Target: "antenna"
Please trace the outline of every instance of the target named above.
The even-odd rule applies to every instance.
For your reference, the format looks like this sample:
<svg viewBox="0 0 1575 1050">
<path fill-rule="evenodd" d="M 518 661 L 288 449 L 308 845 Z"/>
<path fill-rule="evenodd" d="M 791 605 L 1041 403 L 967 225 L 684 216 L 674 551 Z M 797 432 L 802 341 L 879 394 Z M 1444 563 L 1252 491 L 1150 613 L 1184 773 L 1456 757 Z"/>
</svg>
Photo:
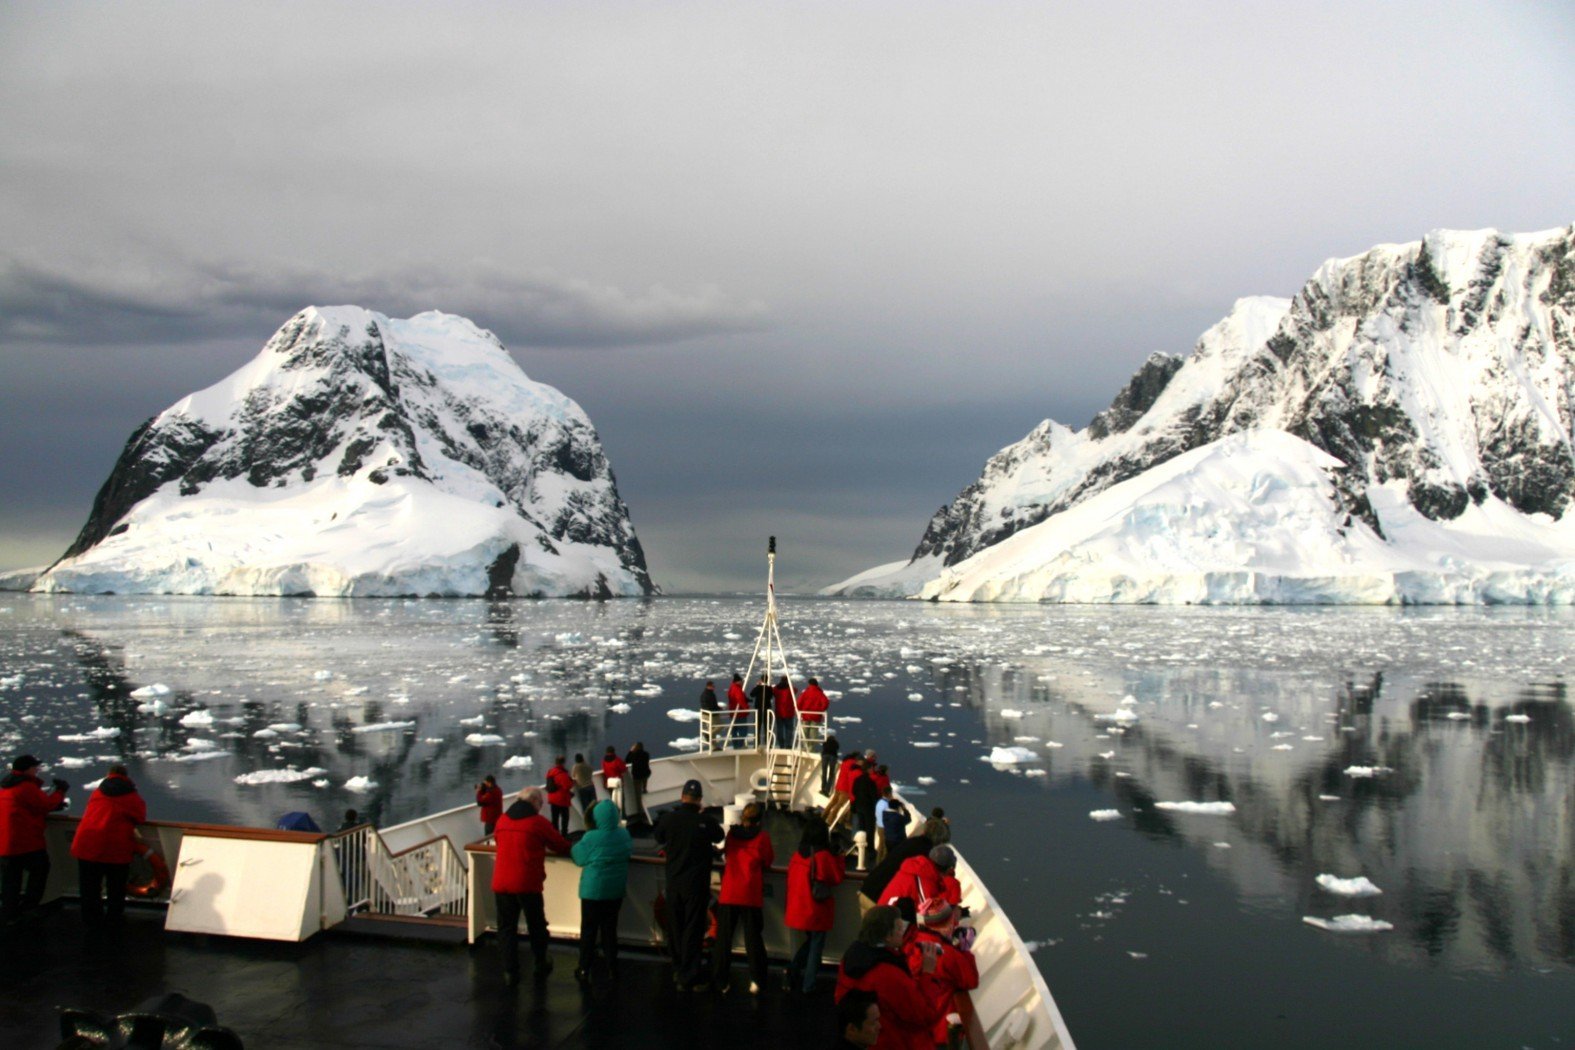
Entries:
<svg viewBox="0 0 1575 1050">
<path fill-rule="evenodd" d="M 787 679 L 795 713 L 797 717 L 798 702 L 792 675 L 778 629 L 774 585 L 774 563 L 776 555 L 776 536 L 768 537 L 768 568 L 766 598 L 766 612 L 758 634 L 755 649 L 745 673 L 745 682 L 752 682 L 757 661 L 766 675 L 768 688 L 778 673 Z M 764 741 L 759 741 L 762 747 L 770 746 Z"/>
</svg>

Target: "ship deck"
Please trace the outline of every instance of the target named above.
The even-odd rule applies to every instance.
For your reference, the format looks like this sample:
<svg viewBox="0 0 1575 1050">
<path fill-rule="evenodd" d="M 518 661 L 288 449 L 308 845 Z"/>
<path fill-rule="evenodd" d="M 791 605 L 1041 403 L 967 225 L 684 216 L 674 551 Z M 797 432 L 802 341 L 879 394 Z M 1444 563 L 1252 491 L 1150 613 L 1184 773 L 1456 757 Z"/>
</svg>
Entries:
<svg viewBox="0 0 1575 1050">
<path fill-rule="evenodd" d="M 626 949 L 621 955 L 619 984 L 584 990 L 573 978 L 577 948 L 571 944 L 553 945 L 554 972 L 541 985 L 533 982 L 528 961 L 519 987 L 504 985 L 492 937 L 472 948 L 464 943 L 464 929 L 407 931 L 397 922 L 360 919 L 297 944 L 165 932 L 162 908 L 131 908 L 122 929 L 112 934 L 87 932 L 73 904 L 0 934 L 0 947 L 10 960 L 0 991 L 0 1044 L 17 1048 L 50 1048 L 60 1041 L 57 1007 L 76 1007 L 116 1015 L 171 991 L 207 1004 L 251 1048 L 313 1048 L 518 1047 L 565 1048 L 813 1046 L 831 1041 L 830 977 L 809 997 L 790 996 L 780 989 L 781 968 L 774 967 L 766 991 L 751 997 L 742 968 L 735 970 L 733 990 L 727 994 L 679 992 L 663 956 Z"/>
</svg>

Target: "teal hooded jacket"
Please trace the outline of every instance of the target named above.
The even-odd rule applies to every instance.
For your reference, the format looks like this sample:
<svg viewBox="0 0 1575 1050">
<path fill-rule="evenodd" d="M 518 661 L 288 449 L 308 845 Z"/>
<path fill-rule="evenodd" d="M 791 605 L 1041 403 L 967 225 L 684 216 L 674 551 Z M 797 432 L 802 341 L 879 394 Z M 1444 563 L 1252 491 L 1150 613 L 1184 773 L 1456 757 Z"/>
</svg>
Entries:
<svg viewBox="0 0 1575 1050">
<path fill-rule="evenodd" d="M 626 892 L 629 860 L 633 849 L 632 838 L 622 822 L 618 807 L 612 800 L 602 800 L 591 809 L 595 828 L 586 832 L 572 848 L 572 858 L 582 869 L 579 886 L 579 898 L 589 900 L 611 900 L 624 898 Z"/>
</svg>

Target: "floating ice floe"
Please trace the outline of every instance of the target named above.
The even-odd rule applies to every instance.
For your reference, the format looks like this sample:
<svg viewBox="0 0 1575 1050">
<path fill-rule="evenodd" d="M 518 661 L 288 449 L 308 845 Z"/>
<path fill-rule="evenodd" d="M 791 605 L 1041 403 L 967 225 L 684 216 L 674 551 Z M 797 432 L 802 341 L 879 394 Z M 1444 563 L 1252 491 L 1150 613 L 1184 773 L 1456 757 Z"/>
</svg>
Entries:
<svg viewBox="0 0 1575 1050">
<path fill-rule="evenodd" d="M 1116 751 L 1107 751 L 1105 752 L 1098 753 L 1098 757 L 1107 761 L 1112 759 L 1116 756 Z"/>
<path fill-rule="evenodd" d="M 1294 746 L 1290 744 L 1281 744 L 1272 746 L 1271 751 L 1290 751 L 1294 750 Z"/>
<path fill-rule="evenodd" d="M 1122 815 L 1120 811 L 1116 809 L 1100 809 L 1089 812 L 1090 818 L 1096 821 L 1108 821 L 1120 819 Z"/>
<path fill-rule="evenodd" d="M 171 694 L 171 689 L 168 685 L 161 683 L 155 683 L 133 690 L 129 695 L 134 698 L 150 698 L 164 696 Z"/>
<path fill-rule="evenodd" d="M 908 701 L 922 701 L 924 698 L 923 694 L 918 692 L 910 692 L 907 696 Z"/>
<path fill-rule="evenodd" d="M 1192 814 L 1205 815 L 1227 815 L 1236 812 L 1234 804 L 1228 801 L 1213 801 L 1209 802 L 1189 801 L 1163 801 L 1154 803 L 1154 808 L 1162 810 Z"/>
<path fill-rule="evenodd" d="M 915 741 L 910 745 L 916 748 L 937 748 L 941 746 L 940 741 Z"/>
<path fill-rule="evenodd" d="M 312 767 L 305 770 L 298 770 L 293 768 L 260 770 L 236 776 L 233 782 L 243 785 L 256 785 L 278 783 L 292 783 L 310 780 L 323 775 L 328 771 L 322 768 Z"/>
<path fill-rule="evenodd" d="M 356 792 L 367 792 L 379 786 L 378 784 L 366 776 L 355 776 L 346 781 L 343 786 L 345 790 Z"/>
<path fill-rule="evenodd" d="M 1336 795 L 1320 794 L 1318 797 L 1320 801 L 1329 802 L 1341 801 L 1341 796 Z"/>
<path fill-rule="evenodd" d="M 1279 715 L 1273 712 L 1265 712 L 1260 716 L 1263 721 L 1272 723 L 1279 721 Z"/>
<path fill-rule="evenodd" d="M 1532 720 L 1528 714 L 1509 714 L 1504 716 L 1504 721 L 1515 723 L 1528 723 Z"/>
<path fill-rule="evenodd" d="M 83 785 L 83 789 L 90 792 L 97 789 L 97 788 L 102 782 L 102 777 L 101 779 L 90 782 Z"/>
<path fill-rule="evenodd" d="M 350 731 L 355 734 L 365 734 L 386 731 L 400 730 L 415 727 L 416 721 L 389 721 L 353 727 Z"/>
<path fill-rule="evenodd" d="M 668 742 L 668 746 L 673 749 L 680 751 L 697 750 L 700 746 L 700 738 L 694 737 L 692 738 L 677 738 Z"/>
<path fill-rule="evenodd" d="M 505 743 L 504 737 L 494 734 L 472 733 L 465 736 L 465 742 L 476 747 L 501 745 Z"/>
<path fill-rule="evenodd" d="M 517 755 L 509 758 L 501 764 L 503 769 L 520 769 L 531 768 L 533 765 L 533 756 Z"/>
<path fill-rule="evenodd" d="M 273 723 L 266 726 L 266 729 L 279 733 L 300 731 L 302 727 L 299 723 L 287 722 Z"/>
<path fill-rule="evenodd" d="M 1345 769 L 1343 774 L 1355 778 L 1370 778 L 1394 772 L 1392 768 L 1380 766 L 1362 766 L 1356 765 Z"/>
<path fill-rule="evenodd" d="M 166 701 L 156 698 L 138 705 L 136 709 L 139 713 L 154 714 L 162 715 L 166 713 L 170 710 L 170 706 Z"/>
<path fill-rule="evenodd" d="M 652 683 L 644 683 L 639 687 L 631 690 L 632 695 L 643 697 L 655 697 L 661 695 L 664 690 L 660 685 Z"/>
<path fill-rule="evenodd" d="M 1393 925 L 1386 921 L 1374 919 L 1369 916 L 1356 914 L 1334 916 L 1331 920 L 1309 916 L 1303 916 L 1303 922 L 1327 931 L 1341 933 L 1363 933 L 1388 931 L 1393 929 Z"/>
<path fill-rule="evenodd" d="M 68 734 L 56 736 L 58 741 L 68 743 L 82 743 L 114 738 L 120 736 L 121 730 L 117 727 L 97 727 L 93 730 L 80 734 Z"/>
<path fill-rule="evenodd" d="M 1000 711 L 1000 717 L 1004 719 L 1009 719 L 1014 720 L 1023 718 L 1026 713 L 1020 710 L 1007 708 Z"/>
<path fill-rule="evenodd" d="M 231 758 L 231 753 L 215 748 L 210 749 L 158 756 L 164 760 L 180 763 L 188 763 Z"/>
<path fill-rule="evenodd" d="M 1048 777 L 1048 771 L 1042 768 L 1031 768 L 1023 771 L 1022 775 L 1026 777 Z"/>
<path fill-rule="evenodd" d="M 1329 874 L 1319 874 L 1314 881 L 1327 892 L 1343 896 L 1358 897 L 1380 895 L 1383 891 L 1364 876 L 1358 876 L 1351 878 L 1342 878 Z"/>
<path fill-rule="evenodd" d="M 862 724 L 863 720 L 861 717 L 853 716 L 840 715 L 836 717 L 836 722 L 840 724 Z"/>
<path fill-rule="evenodd" d="M 929 776 L 919 776 L 916 779 L 919 784 L 924 785 L 932 785 L 936 783 L 936 778 Z"/>
<path fill-rule="evenodd" d="M 1463 720 L 1468 719 L 1472 716 L 1468 712 L 1452 711 L 1446 713 L 1445 717 L 1452 720 Z"/>
<path fill-rule="evenodd" d="M 482 726 L 485 722 L 485 715 L 478 715 L 470 718 L 459 719 L 458 724 L 464 726 Z"/>
<path fill-rule="evenodd" d="M 608 708 L 609 712 L 622 714 L 629 713 L 632 709 L 631 704 L 620 702 L 610 705 Z"/>
<path fill-rule="evenodd" d="M 1122 707 L 1112 713 L 1096 715 L 1096 721 L 1114 722 L 1123 725 L 1129 725 L 1139 720 L 1140 716 L 1134 711 L 1126 707 Z"/>
<path fill-rule="evenodd" d="M 201 726 L 211 726 L 214 722 L 214 715 L 208 709 L 200 709 L 189 712 L 180 719 L 179 723 L 188 727 Z"/>
<path fill-rule="evenodd" d="M 188 738 L 182 749 L 191 752 L 210 751 L 215 750 L 219 747 L 214 741 L 200 738 Z"/>
<path fill-rule="evenodd" d="M 669 718 L 679 722 L 693 722 L 700 720 L 700 715 L 699 711 L 689 708 L 668 709 L 667 714 Z"/>
<path fill-rule="evenodd" d="M 1020 746 L 1007 747 L 995 746 L 988 756 L 984 756 L 983 760 L 996 765 L 1012 765 L 1022 763 L 1038 761 L 1040 757 L 1036 752 Z"/>
<path fill-rule="evenodd" d="M 62 768 L 83 768 L 89 764 L 89 760 L 85 758 L 75 757 L 62 757 L 57 764 Z"/>
<path fill-rule="evenodd" d="M 321 681 L 326 681 L 331 680 L 334 676 L 334 672 L 330 670 L 324 669 L 315 672 L 313 676 L 314 680 Z"/>
<path fill-rule="evenodd" d="M 1023 942 L 1023 948 L 1031 953 L 1039 950 L 1043 948 L 1052 947 L 1059 943 L 1059 939 L 1046 939 L 1042 940 L 1032 940 Z"/>
</svg>

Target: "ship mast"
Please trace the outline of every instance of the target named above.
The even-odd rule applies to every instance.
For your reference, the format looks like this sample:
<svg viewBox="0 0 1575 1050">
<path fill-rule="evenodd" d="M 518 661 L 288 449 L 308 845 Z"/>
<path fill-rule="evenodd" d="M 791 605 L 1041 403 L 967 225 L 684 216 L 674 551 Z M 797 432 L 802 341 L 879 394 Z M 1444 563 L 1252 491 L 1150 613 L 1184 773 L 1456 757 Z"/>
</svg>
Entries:
<svg viewBox="0 0 1575 1050">
<path fill-rule="evenodd" d="M 757 662 L 766 676 L 768 690 L 777 677 L 785 677 L 788 682 L 796 719 L 798 710 L 798 702 L 792 675 L 778 629 L 777 612 L 774 587 L 774 565 L 776 554 L 776 537 L 770 536 L 768 542 L 768 568 L 766 598 L 766 612 L 759 631 L 756 644 L 744 677 L 746 684 L 754 681 L 754 674 Z M 763 740 L 762 746 L 769 746 Z"/>
</svg>

